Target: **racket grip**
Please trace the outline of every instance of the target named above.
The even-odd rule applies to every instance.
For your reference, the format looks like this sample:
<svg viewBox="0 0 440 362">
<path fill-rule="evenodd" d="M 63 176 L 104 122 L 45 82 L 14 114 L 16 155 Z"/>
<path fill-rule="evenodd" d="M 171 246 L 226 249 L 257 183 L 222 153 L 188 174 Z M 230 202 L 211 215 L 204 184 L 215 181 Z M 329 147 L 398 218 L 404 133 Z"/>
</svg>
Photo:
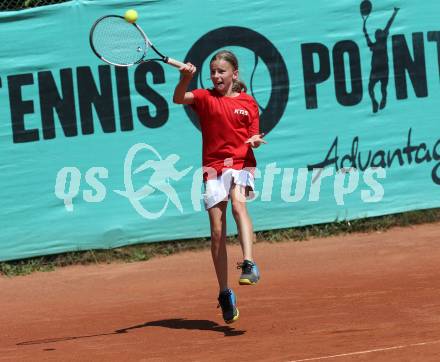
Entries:
<svg viewBox="0 0 440 362">
<path fill-rule="evenodd" d="M 181 67 L 185 66 L 185 64 L 172 58 L 167 57 L 165 60 L 166 63 L 177 68 L 181 68 Z"/>
</svg>

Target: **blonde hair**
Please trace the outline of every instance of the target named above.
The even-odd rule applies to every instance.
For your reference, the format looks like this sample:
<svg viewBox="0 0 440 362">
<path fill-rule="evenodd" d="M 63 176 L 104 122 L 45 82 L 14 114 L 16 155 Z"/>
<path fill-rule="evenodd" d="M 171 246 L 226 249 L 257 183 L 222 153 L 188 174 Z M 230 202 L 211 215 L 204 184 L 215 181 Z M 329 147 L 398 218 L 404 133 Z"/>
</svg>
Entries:
<svg viewBox="0 0 440 362">
<path fill-rule="evenodd" d="M 210 64 L 214 61 L 219 60 L 223 60 L 228 62 L 232 66 L 234 70 L 238 70 L 238 60 L 234 53 L 228 50 L 221 50 L 214 54 L 214 55 L 211 59 Z M 232 90 L 235 92 L 241 92 L 241 91 L 245 92 L 247 91 L 247 87 L 244 82 L 239 79 L 235 79 L 237 80 L 233 80 Z"/>
</svg>

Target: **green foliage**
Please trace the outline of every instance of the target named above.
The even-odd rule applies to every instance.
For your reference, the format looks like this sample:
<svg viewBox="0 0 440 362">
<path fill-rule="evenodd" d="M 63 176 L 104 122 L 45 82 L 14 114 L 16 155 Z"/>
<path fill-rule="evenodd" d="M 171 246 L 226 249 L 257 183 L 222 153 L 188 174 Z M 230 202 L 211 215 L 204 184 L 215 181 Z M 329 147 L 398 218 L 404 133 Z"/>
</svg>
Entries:
<svg viewBox="0 0 440 362">
<path fill-rule="evenodd" d="M 11 11 L 27 9 L 33 7 L 62 3 L 71 0 L 12 0 L 8 1 L 0 1 L 0 11 Z"/>
<path fill-rule="evenodd" d="M 206 249 L 211 245 L 208 237 L 198 239 L 173 241 L 167 242 L 139 244 L 112 249 L 79 251 L 6 262 L 0 262 L 0 274 L 9 277 L 29 274 L 35 272 L 42 272 L 51 271 L 56 268 L 71 265 L 79 265 L 122 262 L 132 262 L 145 261 L 160 255 L 165 256 L 174 254 L 179 252 Z M 304 241 L 312 237 L 320 238 L 357 232 L 367 232 L 384 231 L 392 227 L 398 226 L 402 227 L 426 223 L 440 222 L 440 209 L 429 209 L 398 214 L 347 221 L 337 221 L 330 223 L 293 228 L 256 232 L 256 242 Z M 229 244 L 235 244 L 239 241 L 235 235 L 227 239 Z"/>
</svg>

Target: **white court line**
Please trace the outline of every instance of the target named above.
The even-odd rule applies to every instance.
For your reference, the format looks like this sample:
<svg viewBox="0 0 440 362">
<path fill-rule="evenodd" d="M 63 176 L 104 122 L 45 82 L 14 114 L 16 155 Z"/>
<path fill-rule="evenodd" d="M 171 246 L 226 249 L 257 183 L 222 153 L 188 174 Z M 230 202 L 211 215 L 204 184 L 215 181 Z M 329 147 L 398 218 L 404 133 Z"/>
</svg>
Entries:
<svg viewBox="0 0 440 362">
<path fill-rule="evenodd" d="M 433 341 L 417 343 L 406 345 L 396 346 L 385 348 L 375 349 L 355 352 L 335 355 L 326 356 L 311 358 L 297 360 L 289 361 L 292 362 L 298 362 L 315 361 L 340 357 L 359 355 L 378 352 L 400 349 L 419 346 L 438 344 L 440 343 L 440 340 L 436 340 L 438 341 Z"/>
</svg>

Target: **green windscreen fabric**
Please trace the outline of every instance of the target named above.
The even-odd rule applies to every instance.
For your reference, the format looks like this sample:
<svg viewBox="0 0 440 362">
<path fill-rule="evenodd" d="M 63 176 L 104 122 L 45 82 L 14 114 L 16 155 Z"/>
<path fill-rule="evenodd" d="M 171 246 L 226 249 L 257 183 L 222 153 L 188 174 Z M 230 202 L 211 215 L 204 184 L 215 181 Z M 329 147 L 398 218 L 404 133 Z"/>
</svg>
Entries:
<svg viewBox="0 0 440 362">
<path fill-rule="evenodd" d="M 191 109 L 172 102 L 174 88 L 179 79 L 179 72 L 169 65 L 154 61 L 127 68 L 118 68 L 104 63 L 95 56 L 89 45 L 89 32 L 95 20 L 106 14 L 122 15 L 132 7 L 139 13 L 138 23 L 159 50 L 170 57 L 195 64 L 198 70 L 189 88 L 211 88 L 209 60 L 220 49 L 231 49 L 239 58 L 239 75 L 258 104 L 260 111 L 260 127 L 268 143 L 255 150 L 257 161 L 255 196 L 247 205 L 256 231 L 368 217 L 440 206 L 440 72 L 440 4 L 437 0 L 416 1 L 291 1 L 261 2 L 225 1 L 221 7 L 216 1 L 142 1 L 78 0 L 50 6 L 0 14 L 1 55 L 0 60 L 0 261 L 69 251 L 116 247 L 129 244 L 210 236 L 207 213 L 204 209 L 201 158 L 202 141 L 197 117 Z M 237 232 L 232 217 L 228 214 L 228 234 Z M 150 49 L 146 57 L 157 57 Z"/>
</svg>

